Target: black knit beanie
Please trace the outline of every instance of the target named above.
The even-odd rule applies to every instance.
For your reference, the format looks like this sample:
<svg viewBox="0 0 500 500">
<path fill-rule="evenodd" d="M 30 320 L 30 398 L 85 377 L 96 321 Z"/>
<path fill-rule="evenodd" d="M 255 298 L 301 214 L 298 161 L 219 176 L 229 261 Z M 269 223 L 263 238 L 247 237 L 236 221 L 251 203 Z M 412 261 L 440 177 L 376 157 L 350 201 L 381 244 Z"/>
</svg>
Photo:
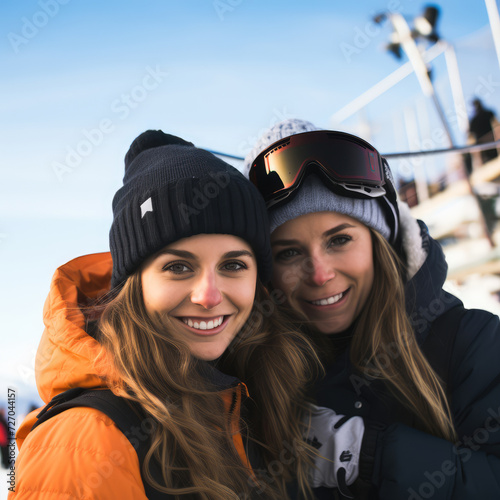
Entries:
<svg viewBox="0 0 500 500">
<path fill-rule="evenodd" d="M 207 151 L 195 147 L 192 143 L 160 131 L 148 130 L 135 139 L 125 157 L 125 173 L 122 186 L 113 198 L 113 221 L 110 231 L 110 248 L 113 261 L 112 288 L 120 286 L 144 261 L 167 245 L 183 238 L 199 234 L 228 234 L 237 236 L 248 242 L 255 253 L 260 278 L 265 284 L 271 276 L 272 258 L 269 237 L 270 232 L 266 208 L 262 197 L 255 187 L 236 169 Z"/>
</svg>

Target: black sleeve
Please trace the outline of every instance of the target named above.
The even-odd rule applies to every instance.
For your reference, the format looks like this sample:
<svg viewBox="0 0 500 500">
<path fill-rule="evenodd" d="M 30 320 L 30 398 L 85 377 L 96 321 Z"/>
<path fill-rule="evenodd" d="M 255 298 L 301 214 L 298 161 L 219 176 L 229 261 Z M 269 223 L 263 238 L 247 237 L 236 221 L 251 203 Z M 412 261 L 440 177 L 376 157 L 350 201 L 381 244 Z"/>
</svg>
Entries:
<svg viewBox="0 0 500 500">
<path fill-rule="evenodd" d="M 389 500 L 399 499 L 414 500 L 428 499 L 439 500 L 500 500 L 500 325 L 498 317 L 482 311 L 470 311 L 463 319 L 459 330 L 452 364 L 451 405 L 458 438 L 455 444 L 401 424 L 395 424 L 383 430 L 367 426 L 361 457 L 361 475 L 375 483 L 380 499 Z"/>
</svg>

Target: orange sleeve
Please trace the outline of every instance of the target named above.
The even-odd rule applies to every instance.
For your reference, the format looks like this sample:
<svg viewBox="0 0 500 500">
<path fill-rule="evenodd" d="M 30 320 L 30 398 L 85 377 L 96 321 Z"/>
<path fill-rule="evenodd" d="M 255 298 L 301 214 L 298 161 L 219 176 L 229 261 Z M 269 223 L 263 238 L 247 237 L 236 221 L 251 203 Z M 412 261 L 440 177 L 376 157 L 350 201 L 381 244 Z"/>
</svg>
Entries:
<svg viewBox="0 0 500 500">
<path fill-rule="evenodd" d="M 95 409 L 78 407 L 67 410 L 40 425 L 24 439 L 15 466 L 15 492 L 9 493 L 8 500 L 88 500 L 147 500 L 140 473 L 138 457 L 130 442 L 109 417 Z"/>
</svg>

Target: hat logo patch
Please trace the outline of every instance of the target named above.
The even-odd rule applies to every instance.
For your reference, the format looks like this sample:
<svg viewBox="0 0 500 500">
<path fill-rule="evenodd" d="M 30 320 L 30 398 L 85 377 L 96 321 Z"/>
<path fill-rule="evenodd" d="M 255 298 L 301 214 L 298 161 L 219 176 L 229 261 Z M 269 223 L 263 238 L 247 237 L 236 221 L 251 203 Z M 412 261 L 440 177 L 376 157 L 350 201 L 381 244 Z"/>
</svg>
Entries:
<svg viewBox="0 0 500 500">
<path fill-rule="evenodd" d="M 147 212 L 153 212 L 152 202 L 151 197 L 150 197 L 140 205 L 141 211 L 141 218 L 143 218 Z"/>
</svg>

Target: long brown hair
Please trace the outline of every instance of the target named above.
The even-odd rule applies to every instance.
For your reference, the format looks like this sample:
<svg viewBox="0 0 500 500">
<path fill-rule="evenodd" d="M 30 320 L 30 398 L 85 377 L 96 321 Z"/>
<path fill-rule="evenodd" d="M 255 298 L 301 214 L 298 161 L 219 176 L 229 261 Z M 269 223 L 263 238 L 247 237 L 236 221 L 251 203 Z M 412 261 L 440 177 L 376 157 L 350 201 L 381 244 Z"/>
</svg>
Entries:
<svg viewBox="0 0 500 500">
<path fill-rule="evenodd" d="M 416 416 L 422 429 L 432 434 L 454 442 L 456 438 L 450 410 L 442 383 L 426 359 L 419 347 L 405 308 L 405 297 L 402 277 L 403 267 L 401 261 L 389 243 L 377 232 L 370 229 L 373 245 L 374 275 L 374 285 L 365 305 L 355 324 L 350 353 L 352 363 L 360 371 L 371 377 L 383 380 L 397 399 Z"/>
<path fill-rule="evenodd" d="M 243 434 L 258 447 L 264 460 L 265 473 L 258 474 L 243 463 L 236 450 L 221 395 L 202 373 L 201 362 L 195 359 L 179 335 L 172 335 L 174 327 L 168 319 L 150 316 L 143 303 L 140 271 L 129 278 L 118 295 L 106 305 L 99 321 L 96 337 L 103 347 L 102 354 L 96 363 L 107 385 L 117 394 L 138 402 L 156 425 L 151 434 L 151 445 L 143 466 L 146 480 L 158 490 L 182 498 L 187 495 L 209 500 L 234 500 L 256 492 L 262 493 L 262 498 L 277 499 L 287 498 L 286 483 L 295 477 L 305 498 L 311 497 L 311 491 L 307 481 L 307 471 L 311 462 L 312 449 L 302 441 L 306 411 L 303 403 L 305 386 L 315 374 L 317 359 L 313 348 L 302 334 L 275 309 L 264 287 L 258 282 L 255 304 L 249 319 L 242 330 L 217 363 L 217 368 L 240 379 L 248 387 L 254 408 L 249 419 L 241 420 Z M 158 483 L 149 471 L 153 456 L 160 465 L 163 484 Z M 115 372 L 104 367 L 111 360 Z"/>
</svg>

